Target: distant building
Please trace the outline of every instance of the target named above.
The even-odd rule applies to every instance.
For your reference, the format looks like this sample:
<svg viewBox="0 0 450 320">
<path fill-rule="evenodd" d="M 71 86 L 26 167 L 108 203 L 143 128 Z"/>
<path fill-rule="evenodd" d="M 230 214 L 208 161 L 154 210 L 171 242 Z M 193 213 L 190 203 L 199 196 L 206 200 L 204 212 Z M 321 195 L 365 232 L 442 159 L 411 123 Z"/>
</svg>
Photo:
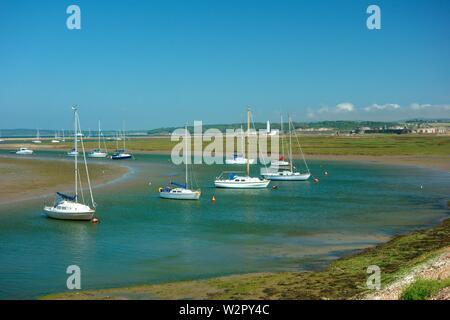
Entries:
<svg viewBox="0 0 450 320">
<path fill-rule="evenodd" d="M 398 126 L 390 127 L 385 126 L 378 128 L 362 127 L 355 129 L 354 132 L 360 134 L 373 134 L 377 133 L 394 134 L 405 134 L 413 132 L 409 129 L 405 127 Z"/>
<path fill-rule="evenodd" d="M 423 128 L 419 128 L 415 131 L 418 133 L 421 134 L 445 134 L 447 133 L 447 129 L 443 127 L 424 127 Z"/>
</svg>

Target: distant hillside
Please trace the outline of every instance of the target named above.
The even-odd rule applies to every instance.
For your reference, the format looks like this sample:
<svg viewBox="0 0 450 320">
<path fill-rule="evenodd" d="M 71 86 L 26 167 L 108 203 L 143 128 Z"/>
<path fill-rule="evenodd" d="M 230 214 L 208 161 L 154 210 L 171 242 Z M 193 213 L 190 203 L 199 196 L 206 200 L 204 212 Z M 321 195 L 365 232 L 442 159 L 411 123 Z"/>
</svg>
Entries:
<svg viewBox="0 0 450 320">
<path fill-rule="evenodd" d="M 37 133 L 37 129 L 0 129 L 0 136 L 5 138 L 9 137 L 14 138 L 21 137 L 25 138 L 30 137 L 35 137 Z M 62 130 L 53 130 L 43 129 L 39 131 L 39 136 L 43 138 L 50 137 L 54 137 L 56 133 L 60 137 L 63 135 Z M 147 135 L 146 130 L 131 130 L 126 132 L 126 134 L 131 136 L 136 135 Z M 89 131 L 90 130 L 82 130 L 84 136 L 93 136 L 91 137 L 97 136 L 97 131 L 93 130 Z M 102 131 L 104 136 L 115 136 L 117 133 L 117 131 L 107 130 Z M 65 130 L 64 133 L 65 137 L 73 136 L 73 131 Z"/>
<path fill-rule="evenodd" d="M 378 127 L 402 125 L 398 122 L 360 121 L 321 121 L 319 122 L 294 122 L 294 127 L 297 129 L 306 129 L 311 128 L 316 129 L 323 128 L 327 128 L 338 131 L 349 131 L 359 127 L 373 127 L 380 128 Z M 227 129 L 236 129 L 243 126 L 245 130 L 245 124 L 239 123 L 235 123 L 231 124 L 208 124 L 210 125 L 203 124 L 203 132 L 211 128 L 216 128 L 223 132 Z M 176 129 L 181 127 L 165 127 L 149 130 L 146 132 L 150 135 L 168 135 Z M 262 123 L 254 123 L 257 130 L 266 128 L 266 123 Z M 280 123 L 271 123 L 271 129 L 280 129 L 281 125 Z M 284 122 L 283 126 L 285 131 L 288 127 L 288 124 Z M 193 126 L 189 126 L 188 129 L 191 133 L 193 130 Z"/>
</svg>

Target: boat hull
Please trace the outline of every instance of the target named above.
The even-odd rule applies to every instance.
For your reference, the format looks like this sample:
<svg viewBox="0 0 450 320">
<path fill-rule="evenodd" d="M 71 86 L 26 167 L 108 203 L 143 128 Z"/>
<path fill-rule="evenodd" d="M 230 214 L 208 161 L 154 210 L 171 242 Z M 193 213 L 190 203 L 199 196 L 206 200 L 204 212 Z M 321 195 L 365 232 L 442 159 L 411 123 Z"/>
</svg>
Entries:
<svg viewBox="0 0 450 320">
<path fill-rule="evenodd" d="M 247 164 L 247 160 L 245 159 L 226 159 L 225 162 L 225 164 L 230 165 L 243 165 Z M 250 165 L 255 164 L 255 159 L 250 159 L 249 162 Z"/>
<path fill-rule="evenodd" d="M 112 155 L 111 158 L 113 160 L 123 160 L 130 159 L 133 157 L 130 155 L 116 155 L 118 156 Z"/>
<path fill-rule="evenodd" d="M 162 191 L 161 193 L 160 191 L 160 197 L 164 199 L 181 200 L 199 200 L 201 193 L 199 192 L 192 192 L 176 193 L 166 192 Z"/>
<path fill-rule="evenodd" d="M 88 154 L 88 157 L 91 158 L 106 158 L 107 156 L 107 154 L 105 153 L 92 153 Z"/>
<path fill-rule="evenodd" d="M 94 210 L 84 211 L 86 212 L 64 212 L 56 210 L 52 210 L 53 207 L 44 207 L 44 212 L 48 218 L 56 219 L 60 220 L 64 220 L 85 221 L 91 221 L 95 212 Z"/>
<path fill-rule="evenodd" d="M 216 180 L 214 183 L 216 188 L 220 188 L 241 189 L 260 189 L 265 188 L 269 185 L 270 181 L 271 180 L 262 180 L 258 182 L 238 182 L 234 181 Z"/>
<path fill-rule="evenodd" d="M 309 179 L 311 175 L 312 174 L 306 173 L 308 174 L 292 174 L 288 175 L 276 174 L 266 174 L 262 176 L 265 178 L 274 181 L 305 181 Z"/>
</svg>

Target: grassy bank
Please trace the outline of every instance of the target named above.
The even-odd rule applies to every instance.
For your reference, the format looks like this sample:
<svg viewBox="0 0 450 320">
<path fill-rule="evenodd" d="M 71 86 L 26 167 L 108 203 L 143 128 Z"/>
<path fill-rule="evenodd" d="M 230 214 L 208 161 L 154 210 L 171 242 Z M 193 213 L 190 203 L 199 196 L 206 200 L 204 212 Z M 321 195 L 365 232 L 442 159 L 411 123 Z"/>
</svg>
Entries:
<svg viewBox="0 0 450 320">
<path fill-rule="evenodd" d="M 360 297 L 369 291 L 366 285 L 367 275 L 367 266 L 376 265 L 380 267 L 383 288 L 405 274 L 412 268 L 437 254 L 439 250 L 450 246 L 450 218 L 437 226 L 429 229 L 416 231 L 406 235 L 398 236 L 386 243 L 348 257 L 342 258 L 334 262 L 324 271 L 312 272 L 291 272 L 250 274 L 230 276 L 196 281 L 189 281 L 121 288 L 58 294 L 42 297 L 46 299 L 134 299 L 138 298 L 147 299 L 350 299 Z"/>
<path fill-rule="evenodd" d="M 403 135 L 381 135 L 330 136 L 300 136 L 299 139 L 305 153 L 311 155 L 346 155 L 391 156 L 396 155 L 400 156 L 404 155 L 431 156 L 450 156 L 450 136 Z M 172 142 L 169 137 L 141 137 L 139 138 L 132 138 L 126 142 L 127 149 L 137 152 L 170 152 L 177 142 Z M 59 144 L 51 144 L 50 141 L 45 141 L 42 145 L 24 144 L 18 144 L 11 141 L 7 141 L 0 144 L 0 148 L 7 149 L 13 149 L 23 145 L 27 145 L 36 150 L 43 149 L 52 149 L 69 150 L 71 147 L 71 142 L 67 142 Z M 97 147 L 97 142 L 93 140 L 86 141 L 85 146 L 87 150 L 93 149 Z M 112 150 L 116 149 L 116 141 L 108 141 L 106 143 L 108 150 Z M 293 143 L 294 153 L 299 153 L 297 143 Z M 119 148 L 123 144 L 119 141 Z M 204 145 L 210 144 L 205 142 Z"/>
</svg>

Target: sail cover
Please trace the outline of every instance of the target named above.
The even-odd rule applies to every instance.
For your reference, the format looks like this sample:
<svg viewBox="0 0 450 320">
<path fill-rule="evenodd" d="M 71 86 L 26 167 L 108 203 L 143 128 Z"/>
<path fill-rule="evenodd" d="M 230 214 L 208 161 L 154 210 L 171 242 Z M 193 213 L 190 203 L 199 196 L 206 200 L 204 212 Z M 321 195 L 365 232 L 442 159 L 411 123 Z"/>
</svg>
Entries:
<svg viewBox="0 0 450 320">
<path fill-rule="evenodd" d="M 59 192 L 55 193 L 60 197 L 66 200 L 72 201 L 76 201 L 76 198 L 78 197 L 74 196 L 70 196 Z"/>
</svg>

